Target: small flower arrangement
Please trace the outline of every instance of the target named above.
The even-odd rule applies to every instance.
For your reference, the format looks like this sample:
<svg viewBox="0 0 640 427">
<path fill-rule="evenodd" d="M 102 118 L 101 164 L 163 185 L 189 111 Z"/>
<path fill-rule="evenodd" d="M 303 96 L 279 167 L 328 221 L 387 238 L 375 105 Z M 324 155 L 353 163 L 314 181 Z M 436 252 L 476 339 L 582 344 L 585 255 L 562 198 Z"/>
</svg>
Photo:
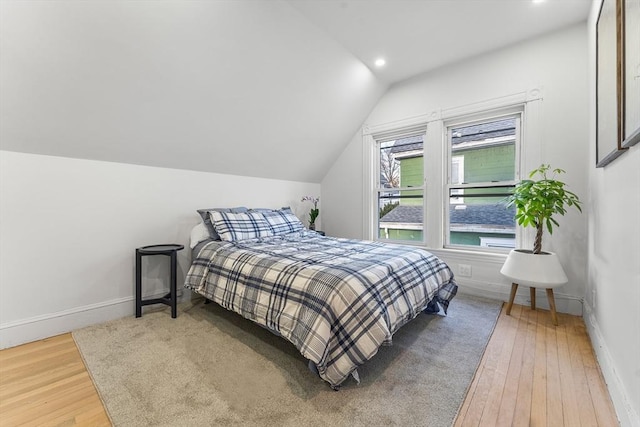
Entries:
<svg viewBox="0 0 640 427">
<path fill-rule="evenodd" d="M 302 202 L 309 201 L 313 203 L 313 207 L 310 211 L 309 214 L 310 218 L 309 223 L 309 229 L 314 230 L 315 230 L 315 222 L 319 214 L 318 201 L 319 203 L 319 197 L 308 196 L 304 196 L 301 200 Z"/>
</svg>

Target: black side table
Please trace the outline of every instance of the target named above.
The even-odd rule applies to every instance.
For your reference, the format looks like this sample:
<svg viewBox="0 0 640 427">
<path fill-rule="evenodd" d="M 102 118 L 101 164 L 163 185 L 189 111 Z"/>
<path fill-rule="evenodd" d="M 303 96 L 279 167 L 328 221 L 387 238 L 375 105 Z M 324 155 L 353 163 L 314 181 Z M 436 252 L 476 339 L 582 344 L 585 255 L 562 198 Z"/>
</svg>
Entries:
<svg viewBox="0 0 640 427">
<path fill-rule="evenodd" d="M 171 318 L 177 318 L 177 292 L 176 287 L 177 265 L 177 251 L 184 249 L 184 245 L 174 244 L 162 244 L 160 245 L 153 245 L 141 247 L 136 249 L 136 318 L 141 317 L 142 311 L 142 306 L 160 303 L 171 306 Z M 162 298 L 158 298 L 142 300 L 142 257 L 148 255 L 165 255 L 170 257 L 171 261 L 171 273 L 170 292 Z"/>
</svg>

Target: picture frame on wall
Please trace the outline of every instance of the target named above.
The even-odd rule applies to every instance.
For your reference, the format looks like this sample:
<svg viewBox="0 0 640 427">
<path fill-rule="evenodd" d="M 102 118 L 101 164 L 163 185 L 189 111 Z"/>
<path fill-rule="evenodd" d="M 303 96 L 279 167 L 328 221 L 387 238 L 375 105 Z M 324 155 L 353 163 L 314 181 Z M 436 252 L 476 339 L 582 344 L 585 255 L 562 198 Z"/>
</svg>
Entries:
<svg viewBox="0 0 640 427">
<path fill-rule="evenodd" d="M 624 56 L 623 47 L 623 24 L 622 20 L 623 10 L 623 0 L 603 0 L 598 16 L 596 27 L 596 167 L 603 167 L 610 163 L 624 153 L 627 149 L 622 147 L 624 118 L 623 111 L 623 61 Z"/>
<path fill-rule="evenodd" d="M 623 72 L 624 80 L 624 127 L 622 147 L 627 148 L 632 146 L 640 142 L 640 0 L 624 0 L 623 8 L 622 12 L 623 16 L 623 30 L 624 68 Z"/>
</svg>

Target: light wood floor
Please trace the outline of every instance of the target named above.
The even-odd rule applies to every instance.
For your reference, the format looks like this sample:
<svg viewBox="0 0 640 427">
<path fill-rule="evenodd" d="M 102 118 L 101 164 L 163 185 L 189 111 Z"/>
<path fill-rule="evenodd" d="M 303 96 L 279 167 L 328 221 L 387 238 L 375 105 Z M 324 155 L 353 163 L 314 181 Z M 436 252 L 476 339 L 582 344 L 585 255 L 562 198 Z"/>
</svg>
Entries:
<svg viewBox="0 0 640 427">
<path fill-rule="evenodd" d="M 541 310 L 532 311 L 529 307 L 514 305 L 510 317 L 505 314 L 506 304 L 504 305 L 497 324 L 454 426 L 595 426 L 610 427 L 619 425 L 607 390 L 581 317 L 558 313 L 559 326 L 552 326 L 550 312 Z"/>
<path fill-rule="evenodd" d="M 609 427 L 618 425 L 614 411 L 581 318 L 559 313 L 559 327 L 552 326 L 549 312 L 532 310 L 515 304 L 511 316 L 506 316 L 503 310 L 454 426 L 602 426 Z M 70 334 L 64 335 L 0 351 L 0 426 L 109 426 L 110 422 Z"/>
<path fill-rule="evenodd" d="M 0 427 L 16 426 L 110 426 L 111 424 L 70 333 L 47 339 L 0 351 Z"/>
</svg>

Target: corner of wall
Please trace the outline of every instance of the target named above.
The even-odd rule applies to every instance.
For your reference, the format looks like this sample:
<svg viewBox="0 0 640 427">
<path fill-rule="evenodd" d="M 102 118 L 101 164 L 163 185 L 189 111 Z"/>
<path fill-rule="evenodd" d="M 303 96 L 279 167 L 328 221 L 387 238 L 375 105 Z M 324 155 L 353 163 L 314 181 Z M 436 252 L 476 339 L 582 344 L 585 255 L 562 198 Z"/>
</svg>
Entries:
<svg viewBox="0 0 640 427">
<path fill-rule="evenodd" d="M 584 318 L 586 327 L 598 362 L 606 384 L 621 426 L 627 426 L 640 427 L 640 417 L 634 410 L 628 398 L 622 382 L 614 366 L 612 356 L 604 339 L 594 311 L 586 301 L 584 307 Z"/>
</svg>

